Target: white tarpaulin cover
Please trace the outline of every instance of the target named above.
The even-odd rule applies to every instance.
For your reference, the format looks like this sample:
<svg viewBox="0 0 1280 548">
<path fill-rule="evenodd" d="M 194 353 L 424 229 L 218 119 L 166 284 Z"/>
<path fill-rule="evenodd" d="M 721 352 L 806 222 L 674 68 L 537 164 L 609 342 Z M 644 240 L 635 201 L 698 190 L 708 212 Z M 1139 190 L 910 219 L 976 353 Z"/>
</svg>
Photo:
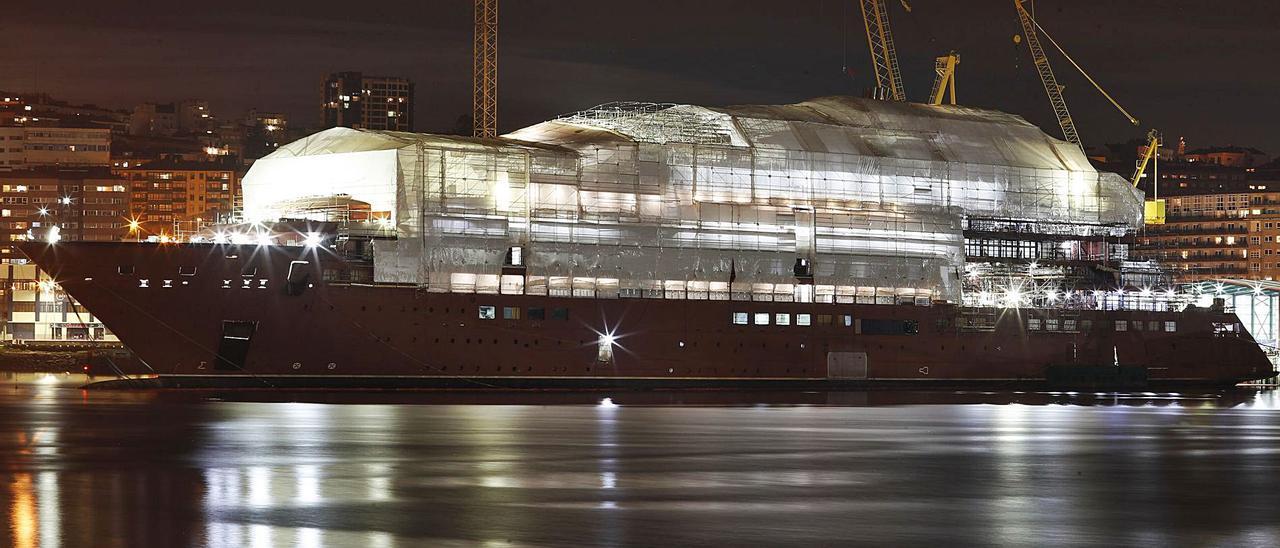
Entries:
<svg viewBox="0 0 1280 548">
<path fill-rule="evenodd" d="M 510 247 L 520 246 L 528 269 L 520 291 L 572 294 L 628 290 L 685 295 L 764 291 L 785 300 L 796 290 L 795 259 L 811 260 L 816 291 L 821 295 L 886 294 L 956 299 L 963 262 L 962 215 L 1078 224 L 1104 230 L 1131 229 L 1141 222 L 1142 195 L 1119 176 L 1094 170 L 1076 146 L 1052 138 L 1017 116 L 986 110 L 829 96 L 794 105 L 709 108 L 690 105 L 612 104 L 547 121 L 492 140 L 334 128 L 291 143 L 256 163 L 245 178 L 245 211 L 250 218 L 270 218 L 279 202 L 340 192 L 394 214 L 400 241 L 379 246 L 375 259 L 378 280 L 422 283 L 434 290 L 495 291 L 515 282 L 498 276 Z"/>
</svg>

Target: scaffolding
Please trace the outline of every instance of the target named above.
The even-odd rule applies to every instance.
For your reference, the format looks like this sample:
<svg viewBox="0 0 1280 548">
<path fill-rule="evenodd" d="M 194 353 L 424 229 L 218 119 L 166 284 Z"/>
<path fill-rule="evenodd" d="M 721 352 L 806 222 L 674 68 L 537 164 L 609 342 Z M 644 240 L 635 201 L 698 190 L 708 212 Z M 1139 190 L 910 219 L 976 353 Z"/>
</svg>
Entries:
<svg viewBox="0 0 1280 548">
<path fill-rule="evenodd" d="M 712 108 L 690 105 L 611 103 L 531 126 L 494 140 L 335 128 L 290 144 L 256 163 L 244 180 L 247 215 L 265 219 L 301 197 L 342 193 L 370 204 L 374 215 L 384 210 L 397 229 L 398 241 L 378 242 L 374 255 L 377 281 L 421 284 L 430 291 L 838 302 L 892 302 L 905 298 L 959 300 L 964 268 L 964 221 L 968 217 L 1056 225 L 1057 232 L 1106 234 L 1129 231 L 1141 223 L 1142 195 L 1117 175 L 1095 171 L 1074 145 L 1053 139 L 1020 118 L 993 111 L 832 97 L 791 105 Z"/>
</svg>

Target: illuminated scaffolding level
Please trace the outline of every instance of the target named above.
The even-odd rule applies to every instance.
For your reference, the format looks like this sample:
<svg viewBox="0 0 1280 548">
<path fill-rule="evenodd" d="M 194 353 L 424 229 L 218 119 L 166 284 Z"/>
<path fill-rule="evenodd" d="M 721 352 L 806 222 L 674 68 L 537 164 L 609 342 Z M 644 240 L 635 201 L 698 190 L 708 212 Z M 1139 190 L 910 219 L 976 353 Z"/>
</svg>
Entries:
<svg viewBox="0 0 1280 548">
<path fill-rule="evenodd" d="M 291 143 L 256 163 L 244 180 L 246 217 L 265 220 L 294 213 L 286 206 L 306 197 L 342 194 L 369 204 L 372 217 L 395 225 L 398 240 L 377 242 L 374 271 L 377 281 L 419 284 L 432 291 L 499 292 L 607 297 L 622 296 L 729 299 L 883 302 L 904 298 L 959 300 L 964 270 L 966 223 L 1013 223 L 1065 241 L 1114 238 L 1131 232 L 1141 223 L 1142 195 L 1118 175 L 1096 172 L 1075 145 L 1054 139 L 1019 117 L 987 110 L 829 97 L 791 105 L 713 107 L 640 103 L 612 103 L 524 128 L 495 140 L 334 128 Z"/>
</svg>

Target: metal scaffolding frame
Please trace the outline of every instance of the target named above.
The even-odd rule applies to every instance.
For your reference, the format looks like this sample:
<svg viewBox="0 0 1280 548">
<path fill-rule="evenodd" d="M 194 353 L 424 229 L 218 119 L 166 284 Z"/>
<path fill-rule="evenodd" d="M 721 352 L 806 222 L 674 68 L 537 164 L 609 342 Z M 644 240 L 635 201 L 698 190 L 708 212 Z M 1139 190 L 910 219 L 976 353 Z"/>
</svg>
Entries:
<svg viewBox="0 0 1280 548">
<path fill-rule="evenodd" d="M 558 118 L 492 140 L 334 128 L 288 145 L 257 163 L 245 178 L 246 210 L 264 216 L 275 212 L 271 203 L 339 190 L 388 214 L 400 234 L 397 242 L 378 242 L 374 274 L 379 281 L 423 284 L 429 290 L 608 296 L 890 302 L 898 298 L 960 299 L 965 218 L 1003 219 L 1054 227 L 1050 232 L 1100 234 L 1129 231 L 1140 224 L 1142 196 L 1117 175 L 1096 172 L 1075 146 L 1051 138 L 1021 118 L 990 111 L 832 97 L 792 105 L 713 108 L 645 103 L 613 103 Z M 523 265 L 509 265 L 512 248 L 520 248 Z"/>
</svg>

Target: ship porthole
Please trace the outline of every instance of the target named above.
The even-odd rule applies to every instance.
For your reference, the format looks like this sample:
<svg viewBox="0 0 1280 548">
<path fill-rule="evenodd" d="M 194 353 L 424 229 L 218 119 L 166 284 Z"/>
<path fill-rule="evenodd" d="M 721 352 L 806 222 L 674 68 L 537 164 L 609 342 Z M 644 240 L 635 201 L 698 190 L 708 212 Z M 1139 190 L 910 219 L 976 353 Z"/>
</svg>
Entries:
<svg viewBox="0 0 1280 548">
<path fill-rule="evenodd" d="M 296 370 L 301 368 L 301 363 L 299 362 L 295 362 L 292 364 L 292 368 Z"/>
<path fill-rule="evenodd" d="M 336 368 L 336 363 L 331 363 L 328 363 L 327 368 L 328 369 L 332 370 Z"/>
</svg>

